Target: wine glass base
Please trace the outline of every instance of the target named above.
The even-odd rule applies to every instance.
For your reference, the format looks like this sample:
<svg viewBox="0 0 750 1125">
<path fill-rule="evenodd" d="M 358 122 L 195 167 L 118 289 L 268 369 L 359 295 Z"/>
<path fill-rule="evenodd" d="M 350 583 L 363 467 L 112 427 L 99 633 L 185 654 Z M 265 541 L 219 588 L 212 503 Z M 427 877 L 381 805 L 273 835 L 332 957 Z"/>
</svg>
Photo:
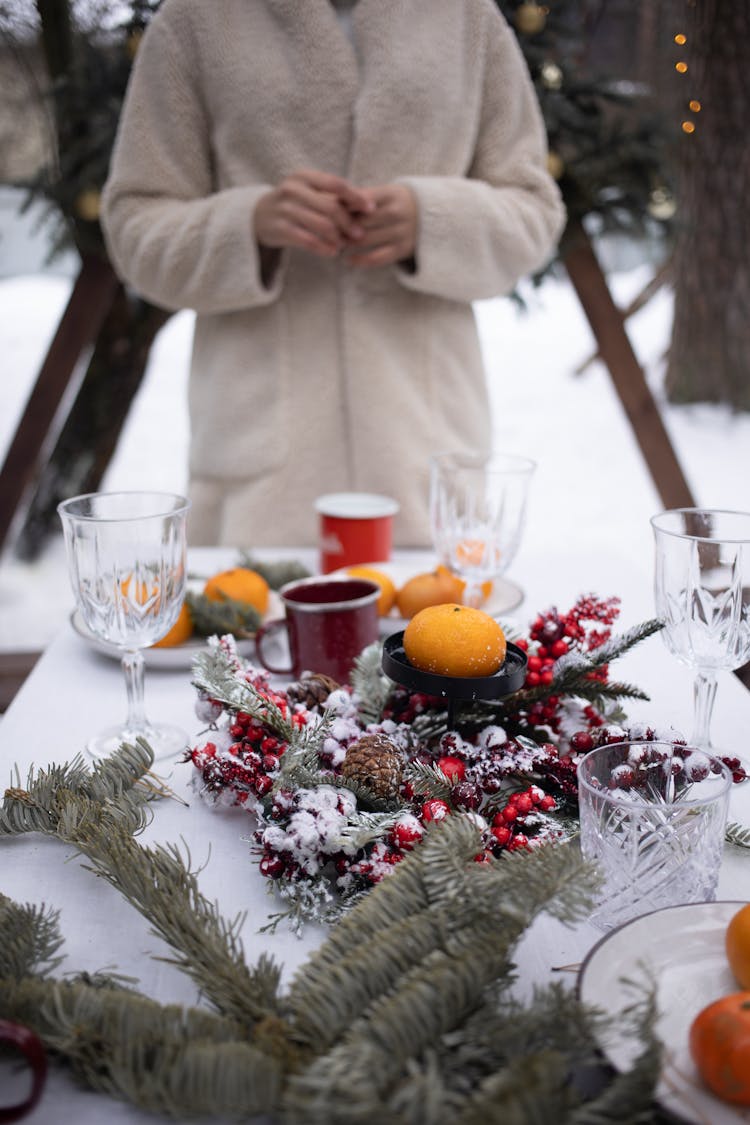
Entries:
<svg viewBox="0 0 750 1125">
<path fill-rule="evenodd" d="M 134 744 L 137 738 L 142 738 L 147 742 L 153 753 L 155 761 L 163 761 L 170 758 L 174 758 L 189 748 L 189 739 L 187 733 L 179 727 L 168 724 L 150 724 L 138 729 L 121 726 L 107 728 L 91 739 L 86 746 L 87 754 L 96 759 L 101 759 L 109 756 L 115 752 L 125 743 Z"/>
</svg>

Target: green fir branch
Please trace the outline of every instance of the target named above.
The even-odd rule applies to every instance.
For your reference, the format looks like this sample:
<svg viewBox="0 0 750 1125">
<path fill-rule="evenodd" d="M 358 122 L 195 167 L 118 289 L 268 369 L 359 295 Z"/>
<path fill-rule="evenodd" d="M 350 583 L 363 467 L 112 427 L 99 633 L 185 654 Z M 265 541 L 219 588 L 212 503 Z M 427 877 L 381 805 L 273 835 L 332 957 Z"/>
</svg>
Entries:
<svg viewBox="0 0 750 1125">
<path fill-rule="evenodd" d="M 741 848 L 750 848 L 750 827 L 744 826 L 735 822 L 731 822 L 726 826 L 725 838 L 727 842 Z"/>
<path fill-rule="evenodd" d="M 258 610 L 250 603 L 231 598 L 219 592 L 219 600 L 210 599 L 201 593 L 189 591 L 184 596 L 196 634 L 205 637 L 231 634 L 238 638 L 243 639 L 254 637 L 261 623 L 262 617 Z"/>
<path fill-rule="evenodd" d="M 357 709 L 360 720 L 364 726 L 370 723 L 377 723 L 381 721 L 385 707 L 393 690 L 393 682 L 383 674 L 381 666 L 383 645 L 379 640 L 366 647 L 356 659 L 349 679 L 357 702 Z"/>
<path fill-rule="evenodd" d="M 403 777 L 410 782 L 414 789 L 415 794 L 431 799 L 439 799 L 450 803 L 451 797 L 451 784 L 449 780 L 439 767 L 431 763 L 421 762 L 415 759 L 408 763 L 404 770 Z"/>
<path fill-rule="evenodd" d="M 130 990 L 97 987 L 80 982 L 68 983 L 27 978 L 16 982 L 0 979 L 0 1012 L 36 1031 L 48 1048 L 68 1063 L 78 1078 L 92 1089 L 126 1100 L 144 1110 L 177 1118 L 217 1115 L 245 1118 L 257 1113 L 268 1113 L 278 1104 L 284 1060 L 248 1042 L 242 1025 L 206 1012 L 158 1003 Z"/>
<path fill-rule="evenodd" d="M 511 698 L 511 705 L 514 710 L 525 709 L 531 704 L 552 695 L 563 695 L 586 699 L 613 699 L 630 698 L 648 701 L 649 696 L 637 688 L 627 684 L 609 683 L 591 679 L 591 673 L 611 663 L 639 643 L 663 628 L 663 623 L 656 619 L 651 619 L 611 639 L 592 651 L 587 653 L 571 652 L 559 658 L 555 664 L 552 684 L 522 689 Z"/>
<path fill-rule="evenodd" d="M 66 838 L 85 854 L 94 872 L 108 882 L 143 915 L 153 929 L 173 950 L 173 956 L 164 958 L 187 974 L 221 1013 L 241 1021 L 257 1021 L 276 1012 L 280 971 L 273 959 L 263 956 L 253 970 L 247 967 L 239 934 L 244 920 L 242 914 L 230 921 L 224 920 L 215 904 L 208 901 L 199 890 L 196 874 L 188 868 L 175 845 L 143 848 L 116 823 L 97 823 L 82 818 L 78 828 Z"/>
<path fill-rule="evenodd" d="M 215 646 L 200 652 L 193 659 L 193 686 L 232 711 L 243 711 L 267 725 L 285 741 L 293 745 L 297 742 L 297 728 L 283 714 L 275 703 L 261 695 L 255 687 L 239 675 L 236 663 L 222 648 Z"/>
<path fill-rule="evenodd" d="M 263 577 L 271 589 L 278 590 L 284 585 L 292 581 L 297 581 L 311 576 L 311 572 L 298 560 L 280 560 L 269 562 L 258 559 L 249 552 L 242 551 L 237 565 L 254 571 Z"/>
<path fill-rule="evenodd" d="M 144 781 L 153 763 L 153 754 L 146 741 L 139 739 L 135 745 L 123 744 L 116 753 L 87 768 L 79 755 L 71 762 L 28 773 L 25 785 L 21 785 L 20 776 L 16 769 L 16 785 L 6 789 L 0 814 L 0 835 L 12 835 L 29 832 L 38 832 L 49 835 L 66 834 L 66 824 L 60 825 L 69 815 L 69 799 L 78 796 L 97 807 L 106 803 L 114 815 L 119 817 L 131 833 L 141 830 L 151 817 L 145 807 L 157 794 L 157 789 Z"/>
<path fill-rule="evenodd" d="M 52 973 L 65 959 L 57 954 L 64 942 L 59 929 L 59 912 L 45 906 L 19 905 L 0 893 L 0 974 L 0 978 L 21 978 L 33 975 L 45 977 Z"/>
</svg>

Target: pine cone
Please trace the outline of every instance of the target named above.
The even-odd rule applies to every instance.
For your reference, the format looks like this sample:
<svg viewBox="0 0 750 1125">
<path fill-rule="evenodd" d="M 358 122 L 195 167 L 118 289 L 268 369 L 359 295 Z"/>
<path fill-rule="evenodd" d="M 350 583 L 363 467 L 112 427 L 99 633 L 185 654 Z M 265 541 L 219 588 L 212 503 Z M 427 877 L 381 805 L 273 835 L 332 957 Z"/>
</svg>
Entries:
<svg viewBox="0 0 750 1125">
<path fill-rule="evenodd" d="M 382 734 L 374 734 L 364 736 L 348 748 L 341 770 L 343 776 L 352 780 L 365 787 L 377 796 L 385 798 L 396 796 L 399 790 L 403 767 L 402 755 L 392 741 Z"/>
<path fill-rule="evenodd" d="M 305 677 L 289 686 L 286 693 L 291 703 L 302 703 L 308 709 L 312 709 L 324 703 L 332 692 L 336 690 L 341 686 L 332 678 L 319 672 Z"/>
</svg>

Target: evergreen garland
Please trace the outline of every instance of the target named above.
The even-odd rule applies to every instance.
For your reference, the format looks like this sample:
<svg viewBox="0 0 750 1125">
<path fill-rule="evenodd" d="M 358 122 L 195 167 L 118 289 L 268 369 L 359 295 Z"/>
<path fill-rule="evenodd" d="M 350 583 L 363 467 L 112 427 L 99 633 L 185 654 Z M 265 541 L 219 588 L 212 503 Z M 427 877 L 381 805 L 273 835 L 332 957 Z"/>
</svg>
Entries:
<svg viewBox="0 0 750 1125">
<path fill-rule="evenodd" d="M 423 846 L 354 908 L 299 971 L 285 996 L 278 991 L 278 975 L 260 958 L 255 969 L 243 964 L 235 924 L 223 922 L 203 896 L 176 848 L 145 848 L 131 836 L 131 803 L 117 778 L 132 775 L 134 763 L 150 764 L 142 748 L 124 747 L 100 768 L 98 798 L 90 797 L 91 772 L 75 770 L 76 789 L 66 787 L 70 767 L 47 771 L 61 782 L 46 792 L 52 807 L 61 811 L 52 832 L 84 850 L 88 862 L 144 914 L 174 948 L 176 963 L 197 980 L 216 1012 L 162 1005 L 110 979 L 54 979 L 61 941 L 56 914 L 0 899 L 0 1017 L 25 1023 L 89 1087 L 174 1118 L 210 1114 L 240 1118 L 264 1111 L 283 1123 L 401 1122 L 411 1125 L 500 1120 L 530 1123 L 553 1104 L 555 1121 L 633 1121 L 633 1107 L 649 1107 L 659 1063 L 651 1011 L 634 1028 L 644 1047 L 629 1075 L 604 1080 L 604 1092 L 593 1097 L 570 1078 L 592 1064 L 601 1020 L 558 986 L 538 991 L 527 1008 L 509 997 L 513 945 L 542 909 L 569 923 L 582 919 L 589 908 L 594 881 L 575 846 L 551 846 L 543 853 L 509 856 L 486 867 L 471 862 L 478 845 L 476 826 L 465 816 L 431 827 Z M 32 814 L 19 791 L 5 794 L 3 826 L 6 832 L 31 831 Z M 216 968 L 223 960 L 237 976 L 232 990 L 218 983 Z M 170 925 L 162 925 L 163 899 L 169 902 Z M 256 981 L 253 989 L 242 988 L 242 978 Z"/>
</svg>

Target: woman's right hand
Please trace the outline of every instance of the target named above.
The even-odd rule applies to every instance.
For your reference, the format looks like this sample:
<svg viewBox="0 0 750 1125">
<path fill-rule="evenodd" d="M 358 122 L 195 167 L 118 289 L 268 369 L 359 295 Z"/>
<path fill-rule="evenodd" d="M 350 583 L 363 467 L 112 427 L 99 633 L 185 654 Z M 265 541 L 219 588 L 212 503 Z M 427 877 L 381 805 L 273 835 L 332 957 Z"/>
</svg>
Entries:
<svg viewBox="0 0 750 1125">
<path fill-rule="evenodd" d="M 356 189 L 342 178 L 315 170 L 305 169 L 294 172 L 286 177 L 273 189 L 260 198 L 255 208 L 254 219 L 255 236 L 261 248 L 278 249 L 284 247 L 293 247 L 326 257 L 335 257 L 344 248 L 356 243 L 362 236 L 364 230 L 352 213 L 369 214 L 374 205 L 365 193 Z"/>
</svg>

